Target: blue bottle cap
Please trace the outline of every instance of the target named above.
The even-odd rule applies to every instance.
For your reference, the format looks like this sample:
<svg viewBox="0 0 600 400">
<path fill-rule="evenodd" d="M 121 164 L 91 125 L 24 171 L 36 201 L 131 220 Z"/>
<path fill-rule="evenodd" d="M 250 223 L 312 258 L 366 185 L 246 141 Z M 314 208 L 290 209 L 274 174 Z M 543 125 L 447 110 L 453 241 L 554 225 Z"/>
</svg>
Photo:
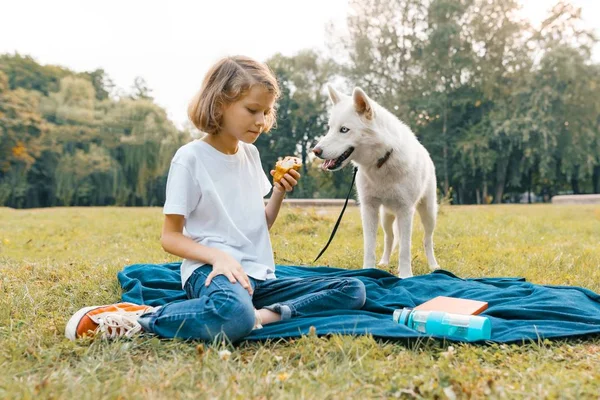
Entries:
<svg viewBox="0 0 600 400">
<path fill-rule="evenodd" d="M 487 340 L 491 339 L 491 322 L 487 316 L 480 315 L 476 317 L 478 318 L 473 318 L 471 322 L 471 327 L 478 331 L 478 335 L 477 340 Z"/>
</svg>

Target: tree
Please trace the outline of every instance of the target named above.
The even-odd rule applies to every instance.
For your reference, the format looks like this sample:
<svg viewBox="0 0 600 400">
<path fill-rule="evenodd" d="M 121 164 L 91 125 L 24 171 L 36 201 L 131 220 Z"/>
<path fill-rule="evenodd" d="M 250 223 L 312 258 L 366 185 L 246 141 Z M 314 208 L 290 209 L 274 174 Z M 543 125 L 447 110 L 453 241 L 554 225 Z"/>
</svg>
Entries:
<svg viewBox="0 0 600 400">
<path fill-rule="evenodd" d="M 452 99 L 454 93 L 460 91 L 463 86 L 467 85 L 471 73 L 470 68 L 473 63 L 473 56 L 471 42 L 467 40 L 465 22 L 467 18 L 470 1 L 442 0 L 433 0 L 429 6 L 428 15 L 427 39 L 423 46 L 423 53 L 420 59 L 423 65 L 425 80 L 421 86 L 424 90 L 426 101 L 424 111 L 430 116 L 440 121 L 429 126 L 439 126 L 440 131 L 436 135 L 442 151 L 441 169 L 444 194 L 448 193 L 450 186 L 450 178 L 452 173 L 450 169 L 450 148 L 456 138 L 456 130 L 449 132 L 449 123 Z"/>
<path fill-rule="evenodd" d="M 521 178 L 519 171 L 523 166 L 520 161 L 532 164 L 524 167 L 530 171 L 534 167 L 535 161 L 530 153 L 523 151 L 523 140 L 535 137 L 528 134 L 527 124 L 518 115 L 524 104 L 523 91 L 531 81 L 532 62 L 526 40 L 529 27 L 517 18 L 518 3 L 513 0 L 478 0 L 469 8 L 467 17 L 468 37 L 475 55 L 471 69 L 471 85 L 477 89 L 477 97 L 473 99 L 478 119 L 473 125 L 466 128 L 466 136 L 461 139 L 461 145 L 466 146 L 467 156 L 477 161 L 473 166 L 475 174 L 481 177 L 481 181 L 476 184 L 483 200 L 488 197 L 488 183 L 495 183 L 494 198 L 495 203 L 501 203 L 507 183 L 510 179 L 512 184 L 518 186 Z"/>
<path fill-rule="evenodd" d="M 4 72 L 9 78 L 9 88 L 12 90 L 19 88 L 38 91 L 45 95 L 58 90 L 60 80 L 64 77 L 72 74 L 72 71 L 61 67 L 49 65 L 44 66 L 39 64 L 30 56 L 24 56 L 17 53 L 13 55 L 5 54 L 0 56 L 0 70 Z"/>
<path fill-rule="evenodd" d="M 157 183 L 168 170 L 170 160 L 178 147 L 190 139 L 185 133 L 177 130 L 173 124 L 167 117 L 165 110 L 148 99 L 133 100 L 129 99 L 122 99 L 104 115 L 101 131 L 104 139 L 104 145 L 110 149 L 112 155 L 119 164 L 122 171 L 124 182 L 123 189 L 117 197 L 117 204 L 132 205 L 157 204 L 164 194 L 157 192 L 154 187 Z"/>
<path fill-rule="evenodd" d="M 414 60 L 422 50 L 422 44 L 426 36 L 428 1 L 408 0 L 352 0 L 350 4 L 350 12 L 347 20 L 348 36 L 340 36 L 333 33 L 335 26 L 330 27 L 331 34 L 329 45 L 342 68 L 340 73 L 354 86 L 359 86 L 382 105 L 402 119 L 409 120 L 411 111 L 410 100 L 419 90 L 417 78 L 423 73 L 421 65 Z"/>
<path fill-rule="evenodd" d="M 18 88 L 10 91 L 7 75 L 0 70 L 0 202 L 16 207 L 24 204 L 27 192 L 27 183 L 26 179 L 27 173 L 40 153 L 39 141 L 47 131 L 48 127 L 38 111 L 40 96 L 38 92 Z"/>
<path fill-rule="evenodd" d="M 31 58 L 18 56 L 0 56 L 0 204 L 15 207 L 33 207 L 59 205 L 102 205 L 111 204 L 134 205 L 160 205 L 164 200 L 164 190 L 170 161 L 177 148 L 189 140 L 188 132 L 179 132 L 168 119 L 164 110 L 155 104 L 147 95 L 150 91 L 143 81 L 137 80 L 138 92 L 135 99 L 123 98 L 119 102 L 109 97 L 110 82 L 103 70 L 75 74 L 65 70 L 39 65 Z"/>
<path fill-rule="evenodd" d="M 100 101 L 108 99 L 110 95 L 115 88 L 115 84 L 103 69 L 97 69 L 91 72 L 85 72 L 80 75 L 85 77 L 90 80 L 94 88 L 96 96 L 96 100 Z"/>
<path fill-rule="evenodd" d="M 130 98 L 136 100 L 140 99 L 145 100 L 153 100 L 153 97 L 150 95 L 152 91 L 148 86 L 144 78 L 138 76 L 135 79 L 131 89 L 131 93 Z"/>
<path fill-rule="evenodd" d="M 46 103 L 51 110 L 55 106 L 54 113 L 54 121 L 59 124 L 72 124 L 85 125 L 89 126 L 94 124 L 94 110 L 96 95 L 94 87 L 89 80 L 72 76 L 68 76 L 60 80 L 60 90 L 56 93 L 50 94 L 49 98 L 52 102 Z"/>
<path fill-rule="evenodd" d="M 313 51 L 302 51 L 290 58 L 277 53 L 266 62 L 272 68 L 278 79 L 282 93 L 277 106 L 277 124 L 270 133 L 261 135 L 256 144 L 260 150 L 264 170 L 268 173 L 274 166 L 279 157 L 296 154 L 303 160 L 303 179 L 294 191 L 293 196 L 298 197 L 312 197 L 314 190 L 314 181 L 308 173 L 310 160 L 309 153 L 317 138 L 326 132 L 327 116 L 327 96 L 323 94 L 324 86 L 336 70 L 330 60 L 325 60 Z"/>
<path fill-rule="evenodd" d="M 579 193 L 583 190 L 579 182 L 586 181 L 592 177 L 594 168 L 598 163 L 598 113 L 600 101 L 594 86 L 598 84 L 596 68 L 587 65 L 584 54 L 574 48 L 565 46 L 558 46 L 545 53 L 536 76 L 537 90 L 533 97 L 536 105 L 544 106 L 547 117 L 541 121 L 540 131 L 553 132 L 553 145 L 552 152 L 554 169 L 558 176 L 550 176 L 556 180 L 562 175 L 570 185 L 573 193 Z"/>
</svg>

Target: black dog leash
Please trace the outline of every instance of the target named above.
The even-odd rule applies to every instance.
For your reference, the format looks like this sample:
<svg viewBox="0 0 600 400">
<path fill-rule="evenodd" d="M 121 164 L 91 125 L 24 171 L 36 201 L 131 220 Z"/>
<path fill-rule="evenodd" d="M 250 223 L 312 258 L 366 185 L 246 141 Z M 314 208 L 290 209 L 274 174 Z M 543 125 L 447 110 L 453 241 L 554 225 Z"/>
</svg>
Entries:
<svg viewBox="0 0 600 400">
<path fill-rule="evenodd" d="M 354 167 L 352 182 L 346 198 L 345 203 L 336 223 L 331 234 L 329 239 L 327 243 L 313 262 L 316 262 L 326 250 L 331 242 L 335 234 L 340 223 L 345 210 L 348 203 L 349 198 L 353 188 L 356 176 L 358 169 L 357 167 Z"/>
</svg>

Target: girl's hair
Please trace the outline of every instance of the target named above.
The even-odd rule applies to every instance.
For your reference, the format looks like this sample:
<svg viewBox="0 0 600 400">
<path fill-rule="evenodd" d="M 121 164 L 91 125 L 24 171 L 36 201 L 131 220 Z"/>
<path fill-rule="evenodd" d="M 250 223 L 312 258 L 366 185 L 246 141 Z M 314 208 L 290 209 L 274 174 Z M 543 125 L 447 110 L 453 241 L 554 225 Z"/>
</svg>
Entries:
<svg viewBox="0 0 600 400">
<path fill-rule="evenodd" d="M 201 131 L 211 134 L 217 134 L 222 126 L 223 108 L 228 105 L 239 100 L 255 85 L 261 85 L 277 99 L 280 93 L 276 77 L 269 67 L 265 64 L 244 56 L 234 56 L 221 59 L 209 70 L 205 77 L 201 88 L 188 106 L 188 115 L 192 123 Z M 275 123 L 276 114 L 274 109 L 265 118 L 264 132 L 268 132 Z"/>
</svg>

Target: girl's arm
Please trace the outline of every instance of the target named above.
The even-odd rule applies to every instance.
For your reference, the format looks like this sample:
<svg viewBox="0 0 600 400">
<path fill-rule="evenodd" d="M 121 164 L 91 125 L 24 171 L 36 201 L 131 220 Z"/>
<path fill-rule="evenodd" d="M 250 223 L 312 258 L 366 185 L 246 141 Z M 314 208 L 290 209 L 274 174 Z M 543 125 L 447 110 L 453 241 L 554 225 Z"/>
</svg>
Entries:
<svg viewBox="0 0 600 400">
<path fill-rule="evenodd" d="M 274 187 L 273 192 L 265 208 L 265 211 L 268 228 L 270 230 L 272 226 L 276 219 L 282 204 L 283 200 L 285 197 L 285 191 L 282 191 Z"/>
<path fill-rule="evenodd" d="M 270 229 L 274 223 L 281 207 L 281 205 L 285 196 L 286 192 L 292 191 L 293 187 L 296 186 L 301 175 L 295 170 L 291 169 L 288 173 L 285 174 L 279 182 L 274 182 L 274 187 L 273 192 L 265 208 L 265 211 L 268 228 Z M 270 174 L 274 175 L 275 171 L 271 169 Z"/>
<path fill-rule="evenodd" d="M 185 219 L 183 215 L 171 214 L 167 214 L 164 221 L 162 234 L 160 241 L 163 248 L 166 252 L 182 258 L 200 261 L 201 263 L 213 265 L 213 269 L 207 278 L 205 285 L 209 286 L 214 276 L 221 275 L 225 275 L 231 283 L 239 282 L 252 296 L 252 287 L 247 275 L 237 260 L 236 260 L 228 254 L 220 250 L 205 246 L 196 242 L 183 234 L 183 230 Z"/>
<path fill-rule="evenodd" d="M 164 250 L 169 253 L 182 258 L 196 260 L 206 264 L 214 264 L 219 255 L 222 251 L 199 244 L 183 234 L 183 230 L 185 219 L 183 215 L 171 214 L 167 214 L 165 218 L 160 242 Z"/>
</svg>

